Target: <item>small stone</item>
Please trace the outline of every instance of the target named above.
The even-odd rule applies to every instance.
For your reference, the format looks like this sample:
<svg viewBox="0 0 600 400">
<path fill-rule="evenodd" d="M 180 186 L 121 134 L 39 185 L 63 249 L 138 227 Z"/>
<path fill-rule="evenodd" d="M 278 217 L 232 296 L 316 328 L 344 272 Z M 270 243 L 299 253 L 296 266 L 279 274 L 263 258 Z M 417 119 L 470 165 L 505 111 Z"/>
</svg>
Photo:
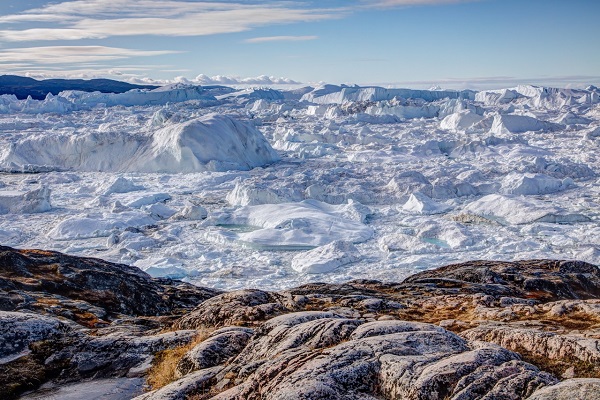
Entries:
<svg viewBox="0 0 600 400">
<path fill-rule="evenodd" d="M 575 376 L 575 368 L 572 366 L 565 370 L 561 376 L 562 378 L 567 379 L 574 378 Z"/>
</svg>

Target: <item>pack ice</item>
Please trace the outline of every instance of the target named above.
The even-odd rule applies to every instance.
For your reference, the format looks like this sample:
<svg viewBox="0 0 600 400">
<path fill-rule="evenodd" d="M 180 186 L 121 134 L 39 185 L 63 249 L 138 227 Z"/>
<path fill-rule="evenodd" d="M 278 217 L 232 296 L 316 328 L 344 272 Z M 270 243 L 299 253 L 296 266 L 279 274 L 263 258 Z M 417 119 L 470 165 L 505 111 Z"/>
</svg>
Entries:
<svg viewBox="0 0 600 400">
<path fill-rule="evenodd" d="M 136 265 L 156 276 L 169 276 L 204 285 L 229 289 L 249 286 L 278 289 L 316 280 L 338 282 L 361 278 L 397 281 L 418 270 L 473 259 L 574 258 L 600 264 L 600 187 L 598 183 L 600 123 L 600 90 L 592 86 L 585 89 L 563 89 L 523 85 L 499 90 L 475 91 L 393 89 L 328 84 L 284 90 L 262 87 L 239 89 L 223 86 L 194 86 L 179 84 L 152 90 L 137 90 L 117 95 L 68 91 L 42 100 L 17 100 L 14 96 L 0 95 L 0 241 L 11 246 L 51 249 Z"/>
</svg>

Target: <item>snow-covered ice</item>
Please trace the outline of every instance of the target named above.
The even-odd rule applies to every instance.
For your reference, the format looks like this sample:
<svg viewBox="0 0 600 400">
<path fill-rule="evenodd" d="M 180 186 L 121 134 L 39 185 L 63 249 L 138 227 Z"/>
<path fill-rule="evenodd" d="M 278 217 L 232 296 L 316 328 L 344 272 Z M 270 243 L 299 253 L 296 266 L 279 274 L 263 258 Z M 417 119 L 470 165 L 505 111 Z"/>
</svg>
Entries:
<svg viewBox="0 0 600 400">
<path fill-rule="evenodd" d="M 566 210 L 560 207 L 548 205 L 538 199 L 521 196 L 506 196 L 495 194 L 491 194 L 470 203 L 464 208 L 464 212 L 503 223 L 511 224 L 515 225 L 536 222 L 550 222 L 561 223 L 584 222 L 589 219 L 584 215 L 576 213 L 570 213 Z"/>
<path fill-rule="evenodd" d="M 178 83 L 152 91 L 134 91 L 119 95 L 68 91 L 42 100 L 17 100 L 14 96 L 0 95 L 0 242 L 24 248 L 45 248 L 135 265 L 154 275 L 181 278 L 194 283 L 228 289 L 244 287 L 283 288 L 311 281 L 339 282 L 359 278 L 399 280 L 418 270 L 474 259 L 576 258 L 600 264 L 600 185 L 598 181 L 600 138 L 600 93 L 597 88 L 563 89 L 528 86 L 478 92 L 324 85 L 286 91 L 262 88 L 197 87 Z"/>
<path fill-rule="evenodd" d="M 437 203 L 427 196 L 419 192 L 416 192 L 411 194 L 407 202 L 402 206 L 403 210 L 417 213 L 422 214 L 436 214 L 443 213 L 449 210 L 450 207 L 445 206 Z"/>
<path fill-rule="evenodd" d="M 354 243 L 361 243 L 371 238 L 373 234 L 373 229 L 362 223 L 361 209 L 353 201 L 343 205 L 333 205 L 310 199 L 299 202 L 276 204 L 267 204 L 242 207 L 230 212 L 216 213 L 213 221 L 206 221 L 213 225 L 231 227 L 246 227 L 247 232 L 241 232 L 236 235 L 236 239 L 248 245 L 258 248 L 272 248 L 295 249 L 309 248 L 325 245 L 335 241 L 344 240 Z"/>
<path fill-rule="evenodd" d="M 13 190 L 6 190 L 0 189 L 0 214 L 39 213 L 51 210 L 50 197 L 50 191 L 47 186 L 44 186 L 39 188 L 25 191 Z"/>
<path fill-rule="evenodd" d="M 72 132 L 23 134 L 0 151 L 0 169 L 11 171 L 22 171 L 67 170 L 109 172 L 129 171 L 179 173 L 202 171 L 221 171 L 239 169 L 249 169 L 278 161 L 278 156 L 261 133 L 254 128 L 227 116 L 211 114 L 183 122 L 166 122 L 158 129 L 146 129 L 133 133 L 114 130 L 105 125 L 79 134 Z"/>
<path fill-rule="evenodd" d="M 316 274 L 330 272 L 341 266 L 357 261 L 360 257 L 356 248 L 351 242 L 339 241 L 335 241 L 326 245 L 319 247 L 307 252 L 296 255 L 292 260 L 291 265 L 294 270 L 301 273 L 311 273 Z"/>
</svg>

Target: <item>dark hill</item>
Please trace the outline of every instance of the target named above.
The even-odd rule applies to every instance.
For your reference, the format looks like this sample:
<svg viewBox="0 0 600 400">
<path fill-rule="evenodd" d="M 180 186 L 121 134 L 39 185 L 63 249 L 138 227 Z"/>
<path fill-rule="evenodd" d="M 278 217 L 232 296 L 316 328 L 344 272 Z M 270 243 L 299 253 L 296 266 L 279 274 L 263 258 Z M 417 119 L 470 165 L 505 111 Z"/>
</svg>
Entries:
<svg viewBox="0 0 600 400">
<path fill-rule="evenodd" d="M 12 75 L 0 75 L 0 94 L 14 94 L 20 99 L 26 99 L 29 95 L 34 99 L 43 100 L 49 92 L 55 95 L 64 90 L 76 90 L 90 92 L 97 91 L 105 93 L 123 93 L 133 89 L 154 89 L 159 86 L 143 85 L 136 85 L 124 82 L 107 79 L 93 79 L 89 80 L 75 79 L 56 79 L 38 80 L 31 78 Z"/>
</svg>

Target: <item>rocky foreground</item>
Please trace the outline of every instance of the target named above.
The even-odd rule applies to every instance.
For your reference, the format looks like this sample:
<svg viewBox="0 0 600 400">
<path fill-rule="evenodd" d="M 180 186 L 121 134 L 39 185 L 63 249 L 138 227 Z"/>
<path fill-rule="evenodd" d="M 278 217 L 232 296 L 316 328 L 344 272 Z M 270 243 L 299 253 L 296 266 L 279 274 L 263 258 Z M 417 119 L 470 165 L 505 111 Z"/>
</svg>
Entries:
<svg viewBox="0 0 600 400">
<path fill-rule="evenodd" d="M 600 268 L 583 262 L 544 260 L 513 262 L 475 261 L 419 273 L 398 284 L 361 280 L 340 285 L 315 283 L 279 292 L 248 290 L 225 293 L 164 279 L 155 279 L 132 267 L 51 252 L 0 247 L 0 394 L 8 399 L 21 397 L 25 399 L 196 399 L 545 399 L 600 399 Z"/>
</svg>

